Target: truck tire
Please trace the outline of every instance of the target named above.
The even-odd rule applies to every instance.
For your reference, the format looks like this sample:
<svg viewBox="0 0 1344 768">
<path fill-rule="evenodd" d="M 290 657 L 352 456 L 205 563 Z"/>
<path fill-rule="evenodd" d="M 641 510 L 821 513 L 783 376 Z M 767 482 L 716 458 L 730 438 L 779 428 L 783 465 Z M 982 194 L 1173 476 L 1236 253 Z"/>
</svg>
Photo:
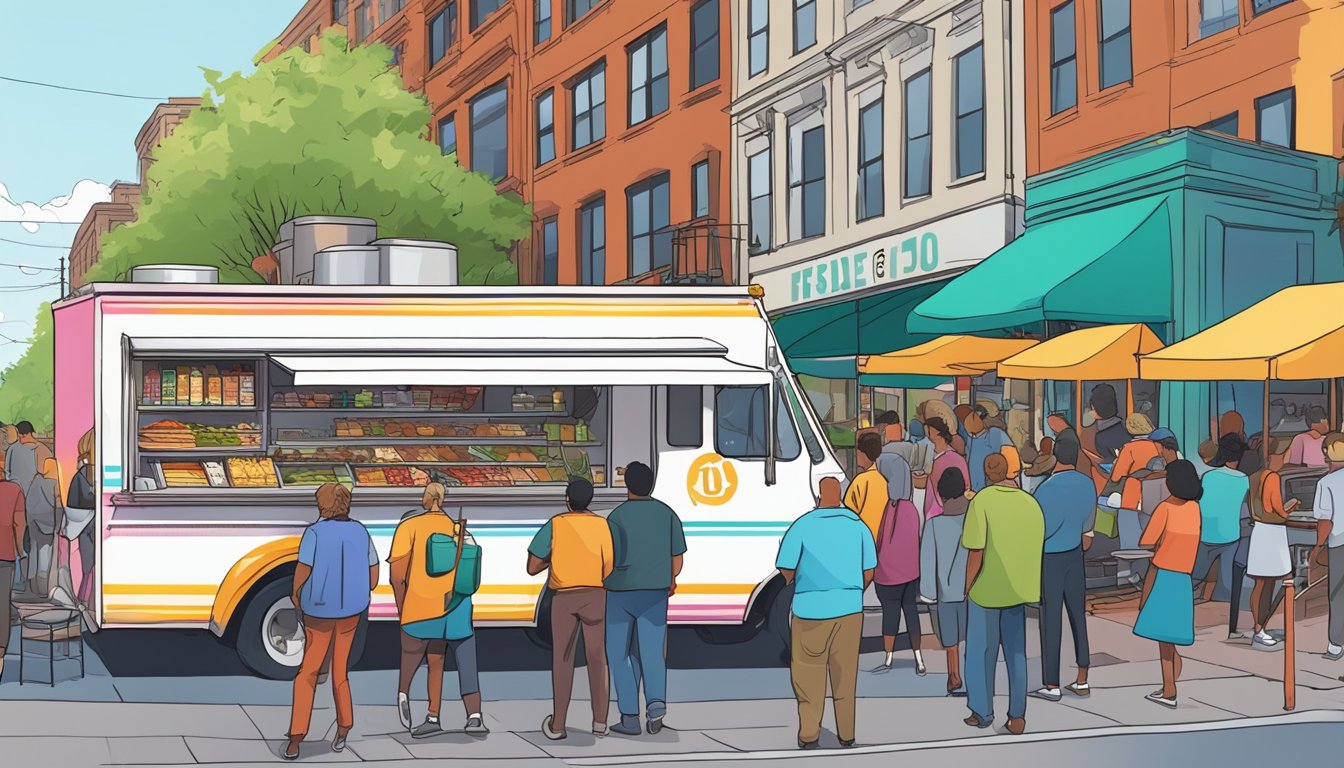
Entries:
<svg viewBox="0 0 1344 768">
<path fill-rule="evenodd" d="M 292 578 L 283 576 L 269 580 L 250 597 L 239 622 L 235 639 L 235 649 L 243 665 L 259 677 L 274 680 L 294 680 L 303 657 L 304 638 L 299 617 L 290 598 Z M 367 638 L 367 617 L 361 617 L 350 654 L 349 667 L 353 668 L 363 656 Z"/>
<path fill-rule="evenodd" d="M 779 662 L 786 667 L 791 663 L 791 605 L 794 589 L 793 584 L 782 584 L 775 591 L 767 610 L 765 625 L 765 633 L 772 642 L 779 654 Z"/>
</svg>

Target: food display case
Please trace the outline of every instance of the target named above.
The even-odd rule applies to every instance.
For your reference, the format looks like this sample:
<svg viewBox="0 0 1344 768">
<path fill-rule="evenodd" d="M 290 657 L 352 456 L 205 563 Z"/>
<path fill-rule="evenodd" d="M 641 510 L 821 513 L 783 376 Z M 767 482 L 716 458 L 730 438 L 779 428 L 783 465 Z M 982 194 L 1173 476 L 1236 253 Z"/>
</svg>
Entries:
<svg viewBox="0 0 1344 768">
<path fill-rule="evenodd" d="M 295 386 L 285 370 L 260 358 L 253 360 L 138 361 L 133 367 L 138 383 L 136 444 L 140 475 L 154 477 L 160 488 L 312 488 L 326 482 L 347 482 L 358 488 L 413 488 L 437 481 L 455 487 L 563 486 L 571 476 L 585 477 L 601 487 L 621 478 L 607 471 L 608 390 L 601 387 L 392 387 L 335 389 Z M 179 402 L 178 381 L 189 389 L 187 403 Z M 164 393 L 164 381 L 173 380 L 172 392 Z M 191 394 L 199 377 L 201 398 Z M 249 395 L 244 407 L 244 382 Z"/>
</svg>

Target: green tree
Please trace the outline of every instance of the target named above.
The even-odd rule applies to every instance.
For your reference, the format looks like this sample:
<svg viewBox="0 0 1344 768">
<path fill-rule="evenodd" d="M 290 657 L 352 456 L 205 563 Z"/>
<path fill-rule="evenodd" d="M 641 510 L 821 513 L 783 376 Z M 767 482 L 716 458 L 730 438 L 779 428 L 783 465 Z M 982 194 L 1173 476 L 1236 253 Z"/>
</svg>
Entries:
<svg viewBox="0 0 1344 768">
<path fill-rule="evenodd" d="M 528 233 L 531 210 L 514 195 L 498 195 L 490 178 L 464 170 L 452 155 L 445 157 L 427 135 L 431 112 L 423 96 L 407 92 L 391 64 L 392 50 L 381 44 L 350 47 L 339 28 L 324 33 L 315 54 L 293 48 L 247 75 L 206 71 L 203 101 L 154 152 L 137 219 L 105 235 L 99 259 L 87 276 L 88 281 L 123 281 L 135 265 L 170 263 L 219 267 L 221 282 L 262 282 L 251 263 L 277 243 L 280 224 L 297 216 L 313 214 L 364 216 L 378 221 L 381 236 L 442 240 L 457 245 L 460 281 L 466 284 L 515 284 L 516 269 L 506 258 L 507 247 Z M 53 339 L 50 307 L 40 309 L 30 349 L 0 375 L 0 420 L 29 419 L 40 431 L 52 428 Z"/>
<path fill-rule="evenodd" d="M 202 102 L 154 152 L 138 220 L 108 233 L 89 280 L 123 280 L 133 266 L 157 263 L 184 263 L 217 266 L 223 282 L 260 282 L 251 262 L 276 244 L 280 224 L 296 216 L 315 214 L 362 216 L 377 220 L 381 236 L 443 240 L 457 245 L 462 283 L 516 283 L 516 270 L 506 257 L 506 248 L 529 232 L 530 210 L 515 195 L 498 195 L 490 178 L 467 171 L 429 139 L 430 108 L 422 95 L 407 92 L 391 62 L 392 50 L 383 44 L 350 47 L 339 28 L 325 32 L 315 54 L 292 48 L 248 75 L 204 72 L 209 85 Z"/>
<path fill-rule="evenodd" d="M 43 303 L 39 308 L 30 345 L 24 354 L 0 374 L 0 422 L 9 424 L 22 420 L 31 421 L 38 432 L 46 433 L 51 431 L 54 422 L 52 404 L 54 357 L 52 329 L 52 316 L 49 303 Z"/>
</svg>

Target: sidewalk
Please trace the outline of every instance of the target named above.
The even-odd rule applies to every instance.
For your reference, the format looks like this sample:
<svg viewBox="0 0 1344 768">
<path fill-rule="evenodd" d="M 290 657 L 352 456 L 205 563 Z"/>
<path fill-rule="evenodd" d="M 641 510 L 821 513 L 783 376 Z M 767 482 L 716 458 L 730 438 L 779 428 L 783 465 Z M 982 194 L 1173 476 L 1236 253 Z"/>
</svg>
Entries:
<svg viewBox="0 0 1344 768">
<path fill-rule="evenodd" d="M 742 670 L 672 670 L 668 729 L 657 736 L 597 738 L 573 728 L 564 742 L 549 742 L 538 731 L 549 706 L 549 685 L 543 686 L 530 698 L 519 698 L 505 676 L 525 675 L 535 690 L 538 673 L 484 673 L 483 689 L 511 692 L 506 700 L 487 700 L 485 716 L 492 733 L 483 739 L 452 732 L 430 740 L 411 740 L 402 730 L 384 689 L 389 677 L 381 672 L 357 673 L 353 685 L 359 704 L 347 751 L 336 754 L 327 746 L 335 728 L 328 687 L 323 687 L 301 763 L 446 760 L 507 760 L 509 765 L 666 761 L 695 755 L 697 759 L 760 759 L 775 751 L 794 752 L 797 714 L 785 668 Z M 1317 654 L 1323 645 L 1324 618 L 1299 622 L 1297 712 L 1286 717 L 1282 708 L 1282 652 L 1253 651 L 1246 642 L 1226 642 L 1226 604 L 1207 604 L 1197 607 L 1198 640 L 1186 655 L 1178 710 L 1167 710 L 1143 699 L 1159 682 L 1156 644 L 1131 635 L 1130 626 L 1135 608 L 1132 600 L 1099 608 L 1088 622 L 1094 653 L 1091 698 L 1066 697 L 1060 704 L 1030 699 L 1027 715 L 1029 737 L 1048 739 L 1114 733 L 1114 729 L 1251 723 L 1246 718 L 1277 718 L 1269 722 L 1328 722 L 1344 731 L 1344 663 L 1324 661 Z M 286 684 L 257 681 L 267 692 L 282 696 L 268 704 L 198 704 L 5 700 L 9 696 L 48 694 L 79 683 L 63 683 L 56 688 L 6 683 L 0 691 L 0 753 L 16 765 L 169 765 L 275 763 L 288 724 L 289 708 L 282 703 Z M 885 673 L 861 672 L 857 735 L 860 745 L 908 750 L 920 745 L 988 744 L 1011 738 L 963 726 L 966 700 L 943 697 L 942 652 L 927 653 L 928 677 L 915 677 L 907 651 L 898 656 L 899 667 Z M 450 672 L 445 683 L 444 726 L 459 728 L 463 710 L 454 699 L 456 681 Z M 1038 635 L 1033 624 L 1029 629 L 1031 684 L 1039 684 Z M 1006 680 L 1001 666 L 998 678 L 997 729 L 1006 710 Z M 586 700 L 571 705 L 571 725 L 587 724 Z M 195 679 L 197 700 L 213 700 L 211 679 Z M 861 669 L 875 669 L 881 654 L 864 654 Z M 1071 678 L 1071 652 L 1066 641 L 1064 675 Z M 829 730 L 823 733 L 823 748 L 838 746 Z M 588 696 L 578 675 L 575 697 Z M 750 692 L 748 697 L 731 698 L 733 691 Z M 416 721 L 423 717 L 423 704 L 416 707 Z"/>
</svg>

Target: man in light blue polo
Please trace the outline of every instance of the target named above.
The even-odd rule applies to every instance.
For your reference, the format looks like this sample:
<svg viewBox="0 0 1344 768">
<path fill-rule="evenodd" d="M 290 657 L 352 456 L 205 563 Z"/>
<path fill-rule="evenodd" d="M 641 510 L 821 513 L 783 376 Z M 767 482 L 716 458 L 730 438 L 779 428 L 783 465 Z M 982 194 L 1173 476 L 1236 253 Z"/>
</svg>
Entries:
<svg viewBox="0 0 1344 768">
<path fill-rule="evenodd" d="M 787 583 L 794 584 L 791 627 L 791 676 L 799 711 L 799 749 L 818 748 L 829 669 L 837 734 L 841 747 L 852 747 L 855 739 L 855 711 L 859 650 L 863 619 L 863 593 L 872 581 L 877 562 L 875 544 L 871 531 L 856 513 L 843 506 L 840 481 L 829 477 L 820 481 L 818 507 L 795 521 L 782 538 L 776 565 Z"/>
</svg>

